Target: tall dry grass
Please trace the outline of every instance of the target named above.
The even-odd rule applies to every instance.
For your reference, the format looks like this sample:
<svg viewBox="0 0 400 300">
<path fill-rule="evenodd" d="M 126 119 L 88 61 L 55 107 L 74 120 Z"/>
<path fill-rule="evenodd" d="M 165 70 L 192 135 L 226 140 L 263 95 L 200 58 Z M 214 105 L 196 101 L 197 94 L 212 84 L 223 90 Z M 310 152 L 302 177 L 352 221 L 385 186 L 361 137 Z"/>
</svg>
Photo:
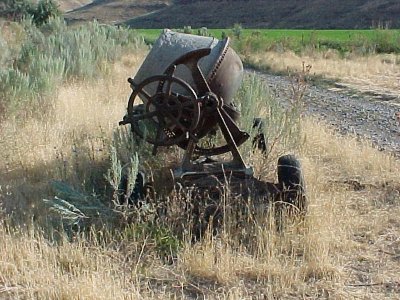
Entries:
<svg viewBox="0 0 400 300">
<path fill-rule="evenodd" d="M 400 85 L 400 58 L 398 54 L 386 54 L 363 56 L 351 54 L 344 58 L 333 50 L 322 51 L 315 51 L 305 52 L 299 55 L 289 51 L 280 53 L 274 52 L 255 53 L 246 58 L 250 64 L 264 68 L 270 69 L 276 72 L 282 72 L 287 73 L 288 69 L 292 72 L 299 72 L 303 63 L 307 64 L 312 66 L 311 75 L 324 78 L 336 80 L 348 85 L 351 88 L 367 92 L 371 92 L 387 94 L 399 97 Z"/>
<path fill-rule="evenodd" d="M 25 126 L 17 126 L 14 120 L 7 121 L 1 129 L 0 195 L 5 221 L 0 230 L 0 297 L 15 299 L 120 299 L 165 298 L 250 299 L 289 299 L 312 298 L 349 299 L 359 298 L 372 299 L 395 298 L 399 296 L 398 281 L 398 241 L 400 237 L 399 208 L 400 181 L 397 174 L 400 164 L 396 159 L 354 138 L 336 136 L 332 130 L 312 119 L 304 119 L 301 123 L 303 135 L 302 142 L 292 149 L 300 157 L 306 178 L 309 213 L 304 221 L 288 222 L 283 233 L 276 232 L 270 213 L 263 211 L 256 218 L 239 220 L 244 225 L 237 227 L 238 221 L 228 214 L 225 220 L 224 228 L 217 237 L 209 236 L 192 245 L 189 237 L 184 238 L 170 261 L 162 258 L 157 244 L 159 231 L 142 230 L 134 224 L 118 231 L 102 230 L 79 233 L 71 238 L 57 231 L 46 230 L 34 228 L 30 224 L 46 220 L 48 211 L 41 201 L 52 193 L 49 180 L 59 179 L 90 193 L 94 183 L 108 185 L 103 176 L 109 166 L 109 146 L 112 140 L 112 133 L 124 113 L 129 89 L 125 78 L 132 74 L 140 61 L 140 57 L 128 57 L 114 66 L 113 76 L 95 83 L 76 83 L 63 87 L 55 100 L 54 114 L 42 120 L 32 119 L 26 120 Z M 263 168 L 272 161 L 256 152 L 251 159 L 256 165 L 257 177 L 274 179 L 273 167 Z M 16 215 L 10 220 L 19 220 L 18 226 L 10 225 L 8 214 Z M 228 193 L 225 201 L 228 208 L 231 200 Z"/>
<path fill-rule="evenodd" d="M 119 260 L 114 254 L 114 249 L 105 249 L 102 245 L 93 243 L 89 245 L 86 239 L 77 240 L 73 243 L 66 241 L 52 244 L 38 232 L 32 230 L 22 232 L 2 226 L 0 230 L 0 253 L 1 262 L 0 267 L 1 271 L 0 280 L 0 295 L 2 299 L 143 299 L 142 294 L 134 282 L 135 278 L 124 269 Z M 119 276 L 124 272 L 126 276 Z"/>
<path fill-rule="evenodd" d="M 10 212 L 18 208 L 15 213 L 22 213 L 33 206 L 39 205 L 44 192 L 49 192 L 48 182 L 53 179 L 60 180 L 66 180 L 75 186 L 85 189 L 101 179 L 107 167 L 109 146 L 112 138 L 112 133 L 123 116 L 130 89 L 126 79 L 135 69 L 143 57 L 145 52 L 141 55 L 124 58 L 121 62 L 114 65 L 113 75 L 99 80 L 94 84 L 88 82 L 70 83 L 60 88 L 59 93 L 54 95 L 52 113 L 42 118 L 28 118 L 21 125 L 21 120 L 11 118 L 3 123 L 1 129 L 1 158 L 0 167 L 3 171 L 1 181 L 2 188 L 13 187 L 12 195 L 4 195 L 3 208 Z"/>
</svg>

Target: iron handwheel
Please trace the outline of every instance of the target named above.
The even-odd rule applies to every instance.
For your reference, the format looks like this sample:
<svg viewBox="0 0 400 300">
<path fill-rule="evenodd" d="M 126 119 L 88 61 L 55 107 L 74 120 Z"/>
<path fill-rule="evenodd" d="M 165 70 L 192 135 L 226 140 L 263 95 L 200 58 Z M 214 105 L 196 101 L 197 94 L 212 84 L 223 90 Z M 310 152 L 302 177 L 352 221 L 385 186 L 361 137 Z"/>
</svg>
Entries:
<svg viewBox="0 0 400 300">
<path fill-rule="evenodd" d="M 132 131 L 151 144 L 158 146 L 170 146 L 181 142 L 190 137 L 200 121 L 200 103 L 197 99 L 196 92 L 184 81 L 171 75 L 157 75 L 148 78 L 133 88 L 133 91 L 128 102 L 128 114 L 126 122 L 131 124 Z M 172 85 L 178 86 L 185 91 L 185 96 L 172 92 Z M 157 84 L 157 90 L 153 95 L 149 95 L 146 91 L 146 87 Z M 143 102 L 142 110 L 138 110 L 135 101 L 139 94 Z"/>
</svg>

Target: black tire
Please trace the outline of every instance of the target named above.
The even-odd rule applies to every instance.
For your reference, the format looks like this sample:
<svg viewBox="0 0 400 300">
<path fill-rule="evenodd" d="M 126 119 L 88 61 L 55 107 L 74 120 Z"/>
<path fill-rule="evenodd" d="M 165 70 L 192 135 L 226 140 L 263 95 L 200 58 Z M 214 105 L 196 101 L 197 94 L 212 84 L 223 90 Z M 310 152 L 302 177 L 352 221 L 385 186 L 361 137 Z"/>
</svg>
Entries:
<svg viewBox="0 0 400 300">
<path fill-rule="evenodd" d="M 132 191 L 128 191 L 128 176 L 124 175 L 122 177 L 119 186 L 119 204 L 124 205 L 122 204 L 133 205 L 139 208 L 141 205 L 141 201 L 144 200 L 145 196 L 145 178 L 143 173 L 142 172 L 138 172 L 133 190 Z"/>
<path fill-rule="evenodd" d="M 278 160 L 278 171 L 277 169 L 278 177 L 279 187 L 281 191 L 281 195 L 280 200 L 287 204 L 295 207 L 298 213 L 305 214 L 307 210 L 307 203 L 305 195 L 305 184 L 302 170 L 300 161 L 293 155 L 283 155 Z"/>
<path fill-rule="evenodd" d="M 267 140 L 264 133 L 264 123 L 261 118 L 254 118 L 253 123 L 253 129 L 255 129 L 256 134 L 253 139 L 252 143 L 253 147 L 253 149 L 257 149 L 261 151 L 262 155 L 267 153 Z"/>
</svg>

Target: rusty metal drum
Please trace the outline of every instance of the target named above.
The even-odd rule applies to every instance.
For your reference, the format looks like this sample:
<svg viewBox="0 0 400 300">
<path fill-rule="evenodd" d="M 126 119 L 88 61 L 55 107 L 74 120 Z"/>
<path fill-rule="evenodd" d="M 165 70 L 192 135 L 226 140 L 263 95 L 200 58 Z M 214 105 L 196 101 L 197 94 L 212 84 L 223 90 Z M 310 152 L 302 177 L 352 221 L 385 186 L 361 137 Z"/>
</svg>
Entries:
<svg viewBox="0 0 400 300">
<path fill-rule="evenodd" d="M 231 103 L 234 95 L 241 83 L 243 75 L 243 66 L 239 57 L 232 48 L 229 47 L 229 39 L 219 40 L 215 38 L 180 33 L 169 30 L 164 30 L 153 46 L 140 68 L 133 79 L 133 84 L 138 85 L 149 77 L 163 74 L 171 64 L 179 58 L 192 51 L 207 48 L 211 49 L 210 54 L 200 59 L 199 66 L 204 76 L 212 91 L 223 100 L 225 105 Z M 196 85 L 190 71 L 186 66 L 180 64 L 174 72 L 174 76 L 184 80 L 188 84 L 195 89 Z M 156 92 L 157 84 L 145 86 L 147 94 L 153 95 Z M 177 85 L 172 92 L 186 94 L 186 90 Z M 142 101 L 146 101 L 143 96 Z"/>
</svg>

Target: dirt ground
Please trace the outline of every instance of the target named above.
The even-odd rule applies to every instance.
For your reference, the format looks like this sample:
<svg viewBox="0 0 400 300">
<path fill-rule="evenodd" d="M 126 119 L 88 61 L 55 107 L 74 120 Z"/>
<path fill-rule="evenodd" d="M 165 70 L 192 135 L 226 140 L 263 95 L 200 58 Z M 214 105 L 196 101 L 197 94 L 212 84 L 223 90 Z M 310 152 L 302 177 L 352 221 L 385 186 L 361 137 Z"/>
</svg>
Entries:
<svg viewBox="0 0 400 300">
<path fill-rule="evenodd" d="M 359 137 L 368 139 L 380 150 L 390 151 L 397 156 L 400 156 L 400 96 L 399 91 L 393 91 L 393 94 L 389 95 L 366 90 L 364 86 L 363 91 L 352 88 L 345 84 L 339 83 L 330 86 L 314 85 L 310 84 L 306 90 L 303 100 L 305 113 L 315 116 L 325 121 L 342 134 L 354 134 Z M 292 94 L 293 79 L 286 76 L 278 76 L 260 72 L 256 72 L 268 85 L 277 98 L 288 101 L 290 101 Z"/>
</svg>

